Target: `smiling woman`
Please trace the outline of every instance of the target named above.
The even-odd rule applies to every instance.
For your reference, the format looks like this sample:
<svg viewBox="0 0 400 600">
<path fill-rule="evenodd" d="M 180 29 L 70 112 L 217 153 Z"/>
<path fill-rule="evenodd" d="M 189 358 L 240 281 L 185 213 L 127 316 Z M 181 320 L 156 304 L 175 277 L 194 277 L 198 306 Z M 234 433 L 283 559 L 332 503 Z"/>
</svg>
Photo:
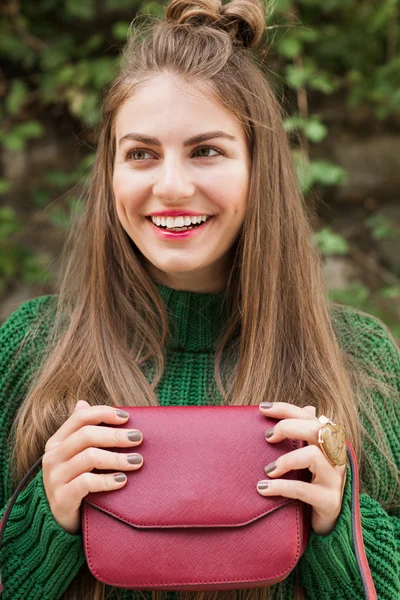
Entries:
<svg viewBox="0 0 400 600">
<path fill-rule="evenodd" d="M 361 519 L 368 559 L 379 600 L 400 598 L 400 353 L 385 325 L 370 315 L 328 302 L 320 261 L 304 206 L 279 107 L 256 52 L 265 28 L 265 10 L 260 0 L 171 0 L 162 19 L 142 28 L 132 28 L 121 70 L 105 95 L 101 127 L 85 213 L 71 229 L 57 294 L 27 301 L 10 317 L 0 331 L 0 508 L 6 505 L 19 481 L 44 452 L 42 469 L 18 497 L 6 529 L 0 554 L 3 600 L 41 599 L 52 600 L 136 600 L 143 596 L 157 600 L 361 600 L 363 587 L 353 547 L 351 490 L 354 483 L 349 467 L 335 452 L 344 445 L 343 426 L 361 465 Z M 275 422 L 261 439 L 270 454 L 284 441 L 299 446 L 258 469 L 247 498 L 263 507 L 277 496 L 282 506 L 296 500 L 309 507 L 311 531 L 305 552 L 283 581 L 263 587 L 189 592 L 153 591 L 161 557 L 158 545 L 145 563 L 153 568 L 152 592 L 107 586 L 89 570 L 82 544 L 81 505 L 88 494 L 107 491 L 113 497 L 135 486 L 141 473 L 151 473 L 151 461 L 146 462 L 147 432 L 128 428 L 126 409 L 139 407 L 220 405 L 260 405 L 256 418 Z M 179 576 L 187 585 L 193 571 L 193 552 L 179 554 Z M 321 417 L 326 415 L 324 432 L 339 437 L 327 453 L 322 446 Z M 172 459 L 163 452 L 169 482 L 180 490 Z M 267 563 L 276 549 L 273 537 L 259 542 Z M 188 488 L 189 512 L 197 503 L 196 489 Z M 133 450 L 143 442 L 142 451 L 124 455 L 114 450 L 119 446 Z M 223 438 L 223 428 L 211 424 L 209 435 Z M 218 556 L 203 554 L 216 569 Z M 124 552 L 117 547 L 115 560 L 123 562 Z M 253 552 L 243 553 L 243 560 L 253 563 Z M 237 453 L 245 452 L 246 444 L 238 444 Z M 223 568 L 234 565 L 230 556 Z M 233 543 L 237 557 L 243 551 Z M 299 469 L 305 478 L 292 476 Z M 160 506 L 166 503 L 161 489 Z"/>
<path fill-rule="evenodd" d="M 245 132 L 235 116 L 223 107 L 212 92 L 210 85 L 195 86 L 185 83 L 171 74 L 162 74 L 152 78 L 118 109 L 115 122 L 117 150 L 114 164 L 113 185 L 117 213 L 123 227 L 140 252 L 145 267 L 155 281 L 175 289 L 188 289 L 199 292 L 220 292 L 226 284 L 232 260 L 231 249 L 238 237 L 246 212 L 251 163 Z M 178 226 L 171 217 L 206 216 L 201 226 L 188 230 L 184 233 L 158 230 L 146 217 L 160 214 L 168 220 L 159 224 L 171 231 Z M 141 134 L 129 133 L 140 128 Z"/>
</svg>

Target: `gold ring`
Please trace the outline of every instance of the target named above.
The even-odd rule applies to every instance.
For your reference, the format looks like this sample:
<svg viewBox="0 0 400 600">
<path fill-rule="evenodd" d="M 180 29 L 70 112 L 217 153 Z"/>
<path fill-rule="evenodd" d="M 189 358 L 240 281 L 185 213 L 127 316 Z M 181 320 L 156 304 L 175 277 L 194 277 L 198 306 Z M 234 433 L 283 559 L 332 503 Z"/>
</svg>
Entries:
<svg viewBox="0 0 400 600">
<path fill-rule="evenodd" d="M 346 446 L 346 431 L 344 427 L 336 424 L 323 415 L 318 418 L 321 424 L 318 435 L 318 444 L 321 450 L 331 465 L 335 467 L 346 464 L 347 457 Z"/>
</svg>

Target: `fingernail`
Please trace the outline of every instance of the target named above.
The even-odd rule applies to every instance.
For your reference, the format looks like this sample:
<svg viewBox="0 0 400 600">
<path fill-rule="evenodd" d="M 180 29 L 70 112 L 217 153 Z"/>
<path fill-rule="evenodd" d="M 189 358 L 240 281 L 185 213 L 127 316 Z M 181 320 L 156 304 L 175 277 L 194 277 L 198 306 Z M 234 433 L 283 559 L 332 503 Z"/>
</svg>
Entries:
<svg viewBox="0 0 400 600">
<path fill-rule="evenodd" d="M 265 438 L 268 439 L 272 437 L 274 433 L 274 427 L 273 427 L 269 429 L 265 432 Z"/>
<path fill-rule="evenodd" d="M 141 432 L 137 431 L 132 431 L 128 433 L 127 436 L 130 441 L 138 441 L 142 440 L 142 436 Z"/>
<path fill-rule="evenodd" d="M 125 411 L 121 410 L 115 410 L 117 417 L 125 419 L 129 417 L 129 413 Z"/>
<path fill-rule="evenodd" d="M 272 408 L 273 404 L 272 402 L 262 402 L 261 404 L 260 402 L 260 407 L 264 409 L 268 409 Z"/>
<path fill-rule="evenodd" d="M 275 462 L 271 463 L 264 468 L 265 474 L 268 474 L 275 470 L 277 465 L 275 460 Z"/>
<path fill-rule="evenodd" d="M 257 486 L 258 489 L 263 490 L 267 489 L 269 486 L 269 481 L 262 481 L 258 483 Z"/>
<path fill-rule="evenodd" d="M 128 463 L 133 464 L 140 464 L 142 461 L 142 456 L 139 454 L 130 454 L 132 455 L 128 455 L 127 458 Z"/>
<path fill-rule="evenodd" d="M 116 482 L 122 482 L 126 480 L 126 475 L 122 474 L 113 475 Z"/>
</svg>

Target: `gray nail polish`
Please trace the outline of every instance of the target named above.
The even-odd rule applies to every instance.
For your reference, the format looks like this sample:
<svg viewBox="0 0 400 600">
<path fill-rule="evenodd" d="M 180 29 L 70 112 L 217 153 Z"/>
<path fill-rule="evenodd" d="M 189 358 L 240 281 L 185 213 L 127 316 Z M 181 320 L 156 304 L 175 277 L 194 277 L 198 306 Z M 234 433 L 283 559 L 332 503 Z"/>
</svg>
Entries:
<svg viewBox="0 0 400 600">
<path fill-rule="evenodd" d="M 130 454 L 132 455 L 128 455 L 127 458 L 128 463 L 133 464 L 139 464 L 142 462 L 142 458 L 141 455 L 137 454 Z"/>
<path fill-rule="evenodd" d="M 122 474 L 116 474 L 118 475 L 114 475 L 114 480 L 117 482 L 122 482 L 126 480 L 126 475 Z"/>
<path fill-rule="evenodd" d="M 136 431 L 132 431 L 127 434 L 129 440 L 132 441 L 139 441 L 142 439 L 142 435 L 140 432 Z"/>
<path fill-rule="evenodd" d="M 125 411 L 121 410 L 116 410 L 116 415 L 120 418 L 127 418 L 129 417 L 129 413 Z"/>
<path fill-rule="evenodd" d="M 265 438 L 268 439 L 272 437 L 274 433 L 274 427 L 271 428 L 265 432 Z"/>
<path fill-rule="evenodd" d="M 276 460 L 275 462 L 271 463 L 264 468 L 265 473 L 268 474 L 275 470 L 277 465 L 276 464 Z"/>
<path fill-rule="evenodd" d="M 266 409 L 272 408 L 273 404 L 272 402 L 261 402 L 260 405 L 261 408 Z"/>
<path fill-rule="evenodd" d="M 269 482 L 268 481 L 262 482 L 258 483 L 257 485 L 258 489 L 263 490 L 268 488 L 269 484 Z"/>
</svg>

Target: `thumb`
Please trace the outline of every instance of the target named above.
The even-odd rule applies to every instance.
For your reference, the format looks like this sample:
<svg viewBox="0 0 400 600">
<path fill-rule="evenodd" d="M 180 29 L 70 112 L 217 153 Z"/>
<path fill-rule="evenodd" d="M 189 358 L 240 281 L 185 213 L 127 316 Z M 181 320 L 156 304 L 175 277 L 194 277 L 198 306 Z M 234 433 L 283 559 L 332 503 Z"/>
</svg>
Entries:
<svg viewBox="0 0 400 600">
<path fill-rule="evenodd" d="M 79 400 L 76 405 L 74 411 L 85 408 L 90 407 L 89 403 L 84 400 Z"/>
</svg>

